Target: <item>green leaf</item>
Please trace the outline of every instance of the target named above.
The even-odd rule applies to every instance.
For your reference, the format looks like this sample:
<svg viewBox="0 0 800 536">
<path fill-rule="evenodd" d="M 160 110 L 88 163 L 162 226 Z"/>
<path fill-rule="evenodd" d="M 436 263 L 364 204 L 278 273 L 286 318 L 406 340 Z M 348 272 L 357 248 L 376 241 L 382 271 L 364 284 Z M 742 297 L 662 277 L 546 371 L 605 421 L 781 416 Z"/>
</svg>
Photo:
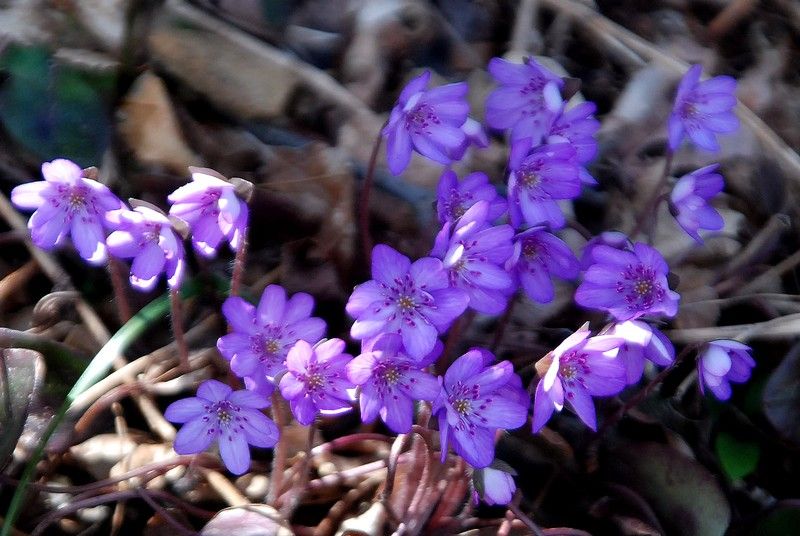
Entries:
<svg viewBox="0 0 800 536">
<path fill-rule="evenodd" d="M 717 437 L 715 444 L 715 449 L 720 461 L 721 466 L 727 475 L 731 480 L 739 480 L 752 473 L 757 467 L 760 456 L 760 449 L 757 443 L 749 441 L 742 441 L 722 431 Z"/>
</svg>

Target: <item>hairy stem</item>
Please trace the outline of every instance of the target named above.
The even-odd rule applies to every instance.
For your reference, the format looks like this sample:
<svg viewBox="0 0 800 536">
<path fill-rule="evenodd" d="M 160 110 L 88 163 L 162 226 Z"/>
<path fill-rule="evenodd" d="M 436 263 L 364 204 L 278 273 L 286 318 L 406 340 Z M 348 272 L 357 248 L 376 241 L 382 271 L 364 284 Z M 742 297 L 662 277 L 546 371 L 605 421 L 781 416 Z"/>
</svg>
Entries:
<svg viewBox="0 0 800 536">
<path fill-rule="evenodd" d="M 126 282 L 122 263 L 115 257 L 109 255 L 107 268 L 112 286 L 115 299 L 115 304 L 118 310 L 120 322 L 123 324 L 132 318 L 132 310 L 126 292 Z"/>
<path fill-rule="evenodd" d="M 171 322 L 173 335 L 177 346 L 181 370 L 186 371 L 190 370 L 188 352 L 188 347 L 185 339 L 185 335 L 183 325 L 183 311 L 181 298 L 178 290 L 172 288 L 169 293 L 170 294 L 171 316 Z"/>
<path fill-rule="evenodd" d="M 650 235 L 657 220 L 657 210 L 662 198 L 661 193 L 669 178 L 674 153 L 667 147 L 663 170 L 660 178 L 647 200 L 633 228 L 628 235 L 631 240 L 635 240 L 636 235 L 646 229 Z"/>
<path fill-rule="evenodd" d="M 369 226 L 369 205 L 371 190 L 373 185 L 378 153 L 383 140 L 381 133 L 379 132 L 373 147 L 365 177 L 363 182 L 359 204 L 359 228 L 361 237 L 362 249 L 364 261 L 369 269 L 373 244 Z"/>
<path fill-rule="evenodd" d="M 243 234 L 240 246 L 236 251 L 234 261 L 231 281 L 230 296 L 238 296 L 246 264 L 246 260 L 249 246 L 248 240 L 249 226 L 246 226 Z"/>
</svg>

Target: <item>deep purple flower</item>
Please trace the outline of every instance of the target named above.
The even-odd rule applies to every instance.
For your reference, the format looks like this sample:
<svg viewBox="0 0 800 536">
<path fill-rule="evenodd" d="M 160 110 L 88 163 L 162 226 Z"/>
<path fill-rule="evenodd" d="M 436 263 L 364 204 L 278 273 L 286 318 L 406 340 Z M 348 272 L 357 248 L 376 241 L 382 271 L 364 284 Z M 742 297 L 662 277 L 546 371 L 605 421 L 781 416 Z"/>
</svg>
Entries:
<svg viewBox="0 0 800 536">
<path fill-rule="evenodd" d="M 674 361 L 675 355 L 674 347 L 667 337 L 657 329 L 643 322 L 632 320 L 613 325 L 608 334 L 614 336 L 619 337 L 625 341 L 619 346 L 618 357 L 624 364 L 626 372 L 626 383 L 631 385 L 636 383 L 642 378 L 646 359 L 660 366 L 668 366 Z"/>
<path fill-rule="evenodd" d="M 735 131 L 739 125 L 738 117 L 731 111 L 736 104 L 736 80 L 728 76 L 719 76 L 700 82 L 702 68 L 700 64 L 691 66 L 679 84 L 672 112 L 668 120 L 669 148 L 674 152 L 679 146 L 685 134 L 698 146 L 709 151 L 718 151 L 719 146 L 714 133 L 729 133 Z"/>
<path fill-rule="evenodd" d="M 516 490 L 516 487 L 513 476 L 517 474 L 509 467 L 504 467 L 505 470 L 491 467 L 487 467 L 480 469 L 473 470 L 472 479 L 474 490 L 473 500 L 476 505 L 479 498 L 489 505 L 505 505 L 510 503 Z"/>
<path fill-rule="evenodd" d="M 446 457 L 448 444 L 452 443 L 453 449 L 475 468 L 488 467 L 494 458 L 495 433 L 497 429 L 513 429 L 522 426 L 527 418 L 528 398 L 520 383 L 511 379 L 516 376 L 510 362 L 505 361 L 489 366 L 485 359 L 488 352 L 473 349 L 458 358 L 448 369 L 442 381 L 442 391 L 432 408 L 433 414 L 438 416 L 443 462 Z"/>
<path fill-rule="evenodd" d="M 91 264 L 103 264 L 107 258 L 107 250 L 105 240 L 106 214 L 123 206 L 121 201 L 105 186 L 94 180 L 83 177 L 82 169 L 70 160 L 58 159 L 42 164 L 42 176 L 46 180 L 23 184 L 14 188 L 11 193 L 11 201 L 19 208 L 25 210 L 35 210 L 28 223 L 33 243 L 43 249 L 51 249 L 63 243 L 67 236 L 71 236 L 74 245 L 81 257 Z"/>
<path fill-rule="evenodd" d="M 701 351 L 698 358 L 698 370 L 700 390 L 704 393 L 707 386 L 719 400 L 728 400 L 732 394 L 730 382 L 739 383 L 745 382 L 750 378 L 751 370 L 756 364 L 750 353 L 752 350 L 749 346 L 733 340 L 716 340 L 707 344 Z"/>
<path fill-rule="evenodd" d="M 456 173 L 449 169 L 444 171 L 438 183 L 437 204 L 437 212 L 439 221 L 442 225 L 447 221 L 454 221 L 463 216 L 466 211 L 478 201 L 487 201 L 489 205 L 486 219 L 492 223 L 506 211 L 506 201 L 497 192 L 494 186 L 490 184 L 488 176 L 482 172 L 475 172 L 466 176 L 459 182 Z"/>
<path fill-rule="evenodd" d="M 410 81 L 402 91 L 392 111 L 387 126 L 382 130 L 382 135 L 387 138 L 387 160 L 390 171 L 395 175 L 399 175 L 407 167 L 413 150 L 434 161 L 447 165 L 453 161 L 455 156 L 463 155 L 466 136 L 462 128 L 467 118 L 469 107 L 466 98 L 468 87 L 466 83 L 455 83 L 428 90 L 426 88 L 431 76 L 429 70 Z"/>
<path fill-rule="evenodd" d="M 315 300 L 307 293 L 296 293 L 287 300 L 286 291 L 280 285 L 270 285 L 264 290 L 257 308 L 238 297 L 230 297 L 224 302 L 222 310 L 233 331 L 219 338 L 216 346 L 223 357 L 230 362 L 232 371 L 239 377 L 253 377 L 254 386 L 262 384 L 265 377 L 273 379 L 286 369 L 285 361 L 290 350 L 298 340 L 303 340 L 312 345 L 317 343 L 324 335 L 326 326 L 322 319 L 311 316 Z"/>
<path fill-rule="evenodd" d="M 554 298 L 554 289 L 552 281 L 553 276 L 563 279 L 574 279 L 579 274 L 579 263 L 569 246 L 556 236 L 542 228 L 538 227 L 527 230 L 517 235 L 514 240 L 514 253 L 507 264 L 507 268 L 515 274 L 526 294 L 533 300 L 540 303 L 549 303 Z"/>
<path fill-rule="evenodd" d="M 618 250 L 604 245 L 599 245 L 591 252 L 595 262 L 585 273 L 583 281 L 578 288 L 575 295 L 575 301 L 584 307 L 606 310 L 619 321 L 635 319 L 644 315 L 663 315 L 672 318 L 677 312 L 679 294 L 669 289 L 667 281 L 668 265 L 657 250 L 643 243 L 635 243 L 633 251 Z"/>
<path fill-rule="evenodd" d="M 586 270 L 592 265 L 598 261 L 594 258 L 594 249 L 600 245 L 608 246 L 621 251 L 633 251 L 633 244 L 626 234 L 618 231 L 606 231 L 590 239 L 585 245 L 581 256 L 580 265 L 581 272 Z"/>
<path fill-rule="evenodd" d="M 702 244 L 703 240 L 698 233 L 699 229 L 718 230 L 723 228 L 724 222 L 721 216 L 708 202 L 724 188 L 724 181 L 721 175 L 715 171 L 719 168 L 719 164 L 712 164 L 685 175 L 678 180 L 673 189 L 670 196 L 670 205 L 677 221 L 687 234 Z"/>
<path fill-rule="evenodd" d="M 352 410 L 352 401 L 350 391 L 356 388 L 347 378 L 346 366 L 354 357 L 344 352 L 345 344 L 343 340 L 334 338 L 321 341 L 313 347 L 305 341 L 299 340 L 289 351 L 286 362 L 288 370 L 281 378 L 279 388 L 283 397 L 289 401 L 291 410 L 298 422 L 303 425 L 308 425 L 313 422 L 318 412 L 327 415 L 336 415 Z"/>
<path fill-rule="evenodd" d="M 129 282 L 140 291 L 150 291 L 155 287 L 158 277 L 162 272 L 166 274 L 168 286 L 172 289 L 178 289 L 183 281 L 185 270 L 184 248 L 182 239 L 175 231 L 169 218 L 163 213 L 147 206 L 137 206 L 132 210 L 120 210 L 107 216 L 116 230 L 109 235 L 106 241 L 111 254 L 120 258 L 133 258 Z"/>
<path fill-rule="evenodd" d="M 401 336 L 388 332 L 366 342 L 362 348 L 362 353 L 350 362 L 346 368 L 348 380 L 360 386 L 359 402 L 361 413 L 361 420 L 365 423 L 370 423 L 379 415 L 389 428 L 397 433 L 407 433 L 411 431 L 414 409 L 413 404 L 415 400 L 435 400 L 440 391 L 439 383 L 435 377 L 421 369 L 435 361 L 442 351 L 443 346 L 440 342 L 431 353 L 420 361 L 411 359 L 403 353 Z"/>
<path fill-rule="evenodd" d="M 598 145 L 594 135 L 600 129 L 600 123 L 593 116 L 596 110 L 595 104 L 591 102 L 583 102 L 561 113 L 556 119 L 550 129 L 546 142 L 551 144 L 562 143 L 569 143 L 576 151 L 576 160 L 581 166 L 579 170 L 581 180 L 584 184 L 593 185 L 598 183 L 583 166 L 591 161 L 597 155 Z"/>
<path fill-rule="evenodd" d="M 279 431 L 276 425 L 259 410 L 269 406 L 269 401 L 260 395 L 247 390 L 234 391 L 228 386 L 216 380 L 207 380 L 200 385 L 197 391 L 197 396 L 179 400 L 168 406 L 164 414 L 166 419 L 172 422 L 185 424 L 177 433 L 174 442 L 174 450 L 179 454 L 193 454 L 206 450 L 214 440 L 218 440 L 220 454 L 225 465 L 231 473 L 238 475 L 245 473 L 250 467 L 250 454 L 248 445 L 264 448 L 270 448 L 276 444 L 279 436 Z"/>
<path fill-rule="evenodd" d="M 356 319 L 351 329 L 351 336 L 358 340 L 372 337 L 385 332 L 392 332 L 401 334 L 406 353 L 414 359 L 420 360 L 432 351 L 439 334 L 447 330 L 450 325 L 467 307 L 470 298 L 463 290 L 449 287 L 448 277 L 440 260 L 428 257 L 417 260 L 412 264 L 408 258 L 387 245 L 380 244 L 374 247 L 372 254 L 372 275 L 374 279 L 357 286 L 352 293 L 346 306 L 346 310 L 350 316 Z"/>
<path fill-rule="evenodd" d="M 192 182 L 181 187 L 167 197 L 171 204 L 170 213 L 186 221 L 190 225 L 192 236 L 192 243 L 196 251 L 206 257 L 214 257 L 220 242 L 225 238 L 229 243 L 232 250 L 236 251 L 241 247 L 247 224 L 248 216 L 248 204 L 237 196 L 233 185 L 213 170 L 204 168 L 190 168 L 192 175 Z"/>
<path fill-rule="evenodd" d="M 575 149 L 569 144 L 550 144 L 540 146 L 527 153 L 528 142 L 524 139 L 513 143 L 509 160 L 510 173 L 508 185 L 509 197 L 509 213 L 512 225 L 517 228 L 524 223 L 531 225 L 547 225 L 554 229 L 563 227 L 565 223 L 564 216 L 556 200 L 576 198 L 581 192 L 581 184 L 578 166 L 575 159 Z"/>
<path fill-rule="evenodd" d="M 537 385 L 534 402 L 532 430 L 535 434 L 548 422 L 554 410 L 561 411 L 566 402 L 584 423 L 592 429 L 596 430 L 596 414 L 592 396 L 609 396 L 620 392 L 626 385 L 625 367 L 617 355 L 618 348 L 623 342 L 621 338 L 610 336 L 600 336 L 590 337 L 590 331 L 584 326 L 564 340 L 551 354 L 547 371 Z"/>
<path fill-rule="evenodd" d="M 438 234 L 431 255 L 442 260 L 451 287 L 463 289 L 469 295 L 469 307 L 483 314 L 498 314 L 505 309 L 509 297 L 515 290 L 514 280 L 503 266 L 513 252 L 512 238 L 514 233 L 512 228 L 507 225 L 491 226 L 487 220 L 489 205 L 485 200 L 474 204 L 457 222 L 446 222 Z"/>
<path fill-rule="evenodd" d="M 560 90 L 564 81 L 531 58 L 527 58 L 523 64 L 513 63 L 500 58 L 492 58 L 488 65 L 488 70 L 500 85 L 486 97 L 486 122 L 493 128 L 503 130 L 511 128 L 511 141 L 515 142 L 528 138 L 527 149 L 539 145 L 550 128 L 551 124 L 563 105 Z"/>
</svg>

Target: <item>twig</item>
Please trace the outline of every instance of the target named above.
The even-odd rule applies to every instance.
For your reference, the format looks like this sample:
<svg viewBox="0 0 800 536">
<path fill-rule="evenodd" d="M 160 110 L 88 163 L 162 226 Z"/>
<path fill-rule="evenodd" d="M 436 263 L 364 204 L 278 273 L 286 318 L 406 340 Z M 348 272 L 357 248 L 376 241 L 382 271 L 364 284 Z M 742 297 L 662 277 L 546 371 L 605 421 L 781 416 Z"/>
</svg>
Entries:
<svg viewBox="0 0 800 536">
<path fill-rule="evenodd" d="M 701 328 L 674 329 L 665 332 L 671 341 L 678 344 L 701 343 L 716 339 L 735 339 L 741 342 L 746 342 L 753 339 L 766 340 L 778 340 L 796 337 L 800 331 L 800 312 L 762 322 L 747 324 Z"/>
<path fill-rule="evenodd" d="M 209 469 L 201 468 L 201 471 L 208 483 L 229 506 L 233 507 L 249 505 L 250 501 L 225 477 L 217 471 Z"/>
<path fill-rule="evenodd" d="M 152 499 L 152 498 L 147 491 L 141 488 L 135 488 L 138 494 L 155 512 L 159 514 L 164 521 L 171 526 L 180 534 L 184 535 L 195 536 L 198 532 L 186 528 L 180 523 L 164 508 Z"/>
<path fill-rule="evenodd" d="M 711 21 L 707 26 L 708 38 L 712 41 L 717 41 L 732 30 L 757 7 L 759 0 L 733 0 L 726 5 Z"/>
<path fill-rule="evenodd" d="M 517 9 L 513 28 L 509 45 L 509 54 L 520 54 L 525 55 L 530 53 L 535 40 L 531 38 L 531 34 L 535 32 L 536 16 L 538 8 L 538 0 L 522 0 Z M 541 44 L 541 37 L 539 37 L 540 44 Z"/>
</svg>

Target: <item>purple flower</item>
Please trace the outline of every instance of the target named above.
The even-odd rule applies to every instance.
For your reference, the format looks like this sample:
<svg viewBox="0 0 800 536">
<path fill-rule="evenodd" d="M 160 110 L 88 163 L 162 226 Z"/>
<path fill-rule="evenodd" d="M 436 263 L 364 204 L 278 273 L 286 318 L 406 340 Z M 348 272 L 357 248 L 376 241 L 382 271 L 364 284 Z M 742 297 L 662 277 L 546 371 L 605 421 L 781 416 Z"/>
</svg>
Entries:
<svg viewBox="0 0 800 536">
<path fill-rule="evenodd" d="M 528 138 L 527 148 L 539 145 L 549 129 L 553 120 L 560 110 L 563 103 L 560 93 L 563 82 L 558 76 L 548 70 L 531 58 L 527 58 L 523 64 L 518 64 L 494 57 L 489 63 L 488 70 L 500 85 L 486 97 L 486 122 L 493 128 L 503 130 L 511 128 L 511 143 Z"/>
<path fill-rule="evenodd" d="M 611 336 L 600 336 L 590 337 L 590 332 L 585 325 L 566 339 L 548 356 L 551 360 L 543 377 L 537 384 L 534 401 L 532 431 L 536 434 L 551 417 L 554 410 L 561 411 L 566 402 L 584 423 L 592 429 L 596 431 L 596 415 L 592 396 L 609 396 L 620 392 L 626 385 L 625 368 L 621 360 L 617 358 L 617 349 L 624 340 Z"/>
<path fill-rule="evenodd" d="M 517 474 L 509 467 L 503 467 L 507 470 L 496 469 L 492 467 L 487 467 L 480 469 L 473 470 L 472 478 L 474 489 L 473 501 L 477 504 L 479 498 L 489 505 L 505 505 L 510 503 L 516 490 L 516 487 L 513 476 Z"/>
<path fill-rule="evenodd" d="M 700 78 L 702 69 L 701 65 L 693 65 L 684 76 L 679 84 L 673 109 L 668 121 L 669 148 L 673 152 L 678 148 L 685 134 L 699 147 L 709 151 L 718 151 L 719 146 L 714 133 L 729 133 L 735 131 L 739 125 L 738 119 L 732 111 L 737 101 L 735 94 L 736 82 L 734 78 L 727 76 L 718 76 L 700 83 Z"/>
<path fill-rule="evenodd" d="M 571 199 L 580 195 L 581 185 L 578 166 L 575 160 L 575 149 L 569 144 L 550 144 L 537 147 L 526 156 L 528 143 L 524 139 L 513 143 L 509 160 L 510 173 L 508 185 L 509 197 L 509 213 L 512 225 L 518 228 L 524 223 L 532 226 L 545 224 L 555 229 L 563 227 L 566 221 L 556 200 L 563 199 Z"/>
<path fill-rule="evenodd" d="M 448 221 L 454 221 L 463 216 L 469 208 L 479 201 L 487 201 L 489 205 L 486 219 L 492 223 L 506 211 L 506 201 L 497 192 L 494 186 L 490 184 L 488 176 L 482 172 L 475 172 L 466 176 L 459 182 L 456 173 L 449 169 L 444 171 L 439 180 L 437 198 L 437 211 L 439 222 L 443 224 Z"/>
<path fill-rule="evenodd" d="M 674 361 L 675 355 L 674 346 L 664 334 L 655 328 L 641 321 L 627 321 L 614 325 L 608 335 L 619 337 L 625 341 L 619 346 L 618 357 L 624 364 L 626 372 L 626 381 L 628 385 L 636 384 L 642 377 L 646 359 L 660 366 L 668 366 Z"/>
<path fill-rule="evenodd" d="M 227 320 L 232 328 L 232 332 L 219 338 L 216 346 L 223 357 L 230 362 L 231 370 L 239 377 L 253 377 L 254 386 L 262 384 L 265 377 L 273 379 L 286 369 L 285 361 L 290 350 L 298 340 L 303 340 L 312 345 L 317 343 L 325 334 L 326 324 L 321 318 L 311 317 L 314 301 L 308 293 L 296 293 L 287 300 L 286 291 L 280 285 L 270 285 L 264 290 L 257 308 L 238 297 L 229 297 L 224 303 L 222 309 Z"/>
<path fill-rule="evenodd" d="M 250 467 L 250 454 L 248 445 L 269 449 L 277 443 L 279 432 L 277 426 L 259 410 L 269 406 L 269 400 L 255 393 L 247 390 L 233 391 L 230 387 L 216 380 L 207 380 L 200 385 L 197 391 L 197 396 L 179 400 L 168 406 L 164 414 L 166 419 L 172 422 L 185 424 L 177 433 L 174 442 L 174 450 L 179 454 L 192 454 L 205 451 L 215 439 L 219 441 L 220 454 L 225 465 L 231 473 L 238 475 L 245 473 Z"/>
<path fill-rule="evenodd" d="M 621 251 L 633 251 L 633 244 L 625 233 L 617 231 L 606 231 L 590 239 L 585 245 L 581 256 L 580 265 L 581 271 L 585 271 L 593 264 L 597 262 L 594 256 L 594 249 L 600 245 L 608 246 Z"/>
<path fill-rule="evenodd" d="M 551 144 L 562 143 L 569 143 L 576 151 L 576 162 L 583 165 L 591 161 L 597 155 L 598 147 L 594 134 L 600 129 L 600 123 L 593 116 L 596 110 L 595 104 L 591 102 L 583 102 L 560 114 L 551 127 L 546 142 Z M 598 183 L 582 165 L 579 169 L 581 181 L 585 184 L 594 185 Z"/>
<path fill-rule="evenodd" d="M 106 241 L 111 254 L 120 258 L 133 258 L 130 276 L 131 285 L 142 291 L 151 291 L 155 286 L 161 272 L 166 273 L 168 286 L 172 289 L 178 289 L 182 283 L 185 271 L 184 249 L 182 239 L 174 230 L 171 222 L 167 216 L 154 208 L 139 205 L 132 210 L 121 210 L 108 215 L 109 220 L 117 229 L 109 235 Z"/>
<path fill-rule="evenodd" d="M 458 161 L 462 159 L 470 145 L 475 145 L 481 148 L 486 148 L 489 144 L 489 139 L 481 124 L 477 121 L 468 117 L 462 126 L 461 129 L 465 136 L 464 140 L 459 147 L 451 152 L 450 156 L 453 161 Z"/>
<path fill-rule="evenodd" d="M 213 170 L 204 168 L 190 168 L 192 175 L 192 182 L 181 187 L 167 197 L 171 205 L 170 214 L 185 220 L 190 226 L 192 233 L 192 243 L 196 251 L 206 257 L 214 257 L 218 246 L 223 238 L 227 239 L 232 250 L 236 251 L 241 247 L 248 220 L 248 208 L 246 202 L 237 197 L 234 186 Z"/>
<path fill-rule="evenodd" d="M 473 349 L 458 358 L 448 369 L 442 381 L 442 390 L 432 409 L 434 415 L 438 416 L 443 462 L 446 457 L 448 444 L 452 443 L 453 449 L 475 468 L 488 467 L 494 458 L 495 432 L 499 429 L 513 429 L 522 426 L 527 419 L 528 398 L 519 381 L 512 380 L 516 375 L 510 362 L 504 361 L 490 367 L 487 357 L 493 358 L 489 352 Z"/>
<path fill-rule="evenodd" d="M 303 425 L 308 425 L 313 422 L 318 412 L 327 415 L 336 415 L 352 410 L 350 391 L 356 388 L 346 377 L 346 366 L 354 357 L 343 352 L 346 346 L 343 340 L 334 338 L 321 341 L 313 347 L 305 341 L 299 340 L 290 350 L 287 357 L 287 371 L 280 380 L 279 386 L 282 396 L 289 401 L 291 410 L 298 422 Z"/>
<path fill-rule="evenodd" d="M 554 297 L 554 288 L 551 278 L 555 276 L 564 279 L 574 279 L 579 274 L 579 263 L 569 246 L 553 234 L 541 228 L 533 228 L 516 235 L 514 242 L 514 252 L 506 267 L 515 274 L 525 292 L 531 299 L 540 303 L 549 303 Z"/>
<path fill-rule="evenodd" d="M 438 335 L 447 330 L 450 325 L 466 308 L 470 298 L 463 290 L 449 287 L 448 277 L 440 260 L 428 257 L 417 260 L 412 264 L 408 258 L 387 245 L 380 244 L 374 247 L 372 254 L 372 275 L 374 279 L 357 286 L 352 293 L 346 306 L 346 310 L 350 316 L 356 319 L 351 329 L 351 336 L 358 340 L 372 337 L 385 332 L 393 332 L 401 335 L 406 353 L 414 359 L 419 360 L 429 354 L 434 348 Z"/>
<path fill-rule="evenodd" d="M 361 418 L 364 423 L 370 423 L 379 415 L 389 428 L 397 433 L 408 433 L 411 429 L 414 411 L 413 402 L 417 400 L 434 401 L 440 392 L 440 386 L 436 378 L 422 369 L 433 362 L 442 353 L 443 345 L 439 342 L 434 350 L 421 361 L 413 360 L 403 353 L 401 336 L 388 332 L 364 343 L 361 353 L 346 366 L 348 380 L 360 386 L 359 404 L 361 409 Z"/>
<path fill-rule="evenodd" d="M 434 161 L 446 165 L 450 164 L 457 156 L 463 155 L 466 136 L 462 128 L 467 118 L 469 107 L 466 98 L 468 87 L 466 83 L 451 84 L 428 90 L 426 88 L 431 76 L 429 70 L 410 81 L 402 91 L 392 111 L 387 126 L 382 130 L 382 135 L 387 138 L 387 160 L 390 171 L 395 175 L 399 175 L 407 167 L 413 150 Z"/>
<path fill-rule="evenodd" d="M 721 216 L 708 202 L 724 188 L 724 181 L 721 175 L 716 172 L 719 164 L 713 164 L 697 170 L 681 177 L 675 185 L 670 195 L 671 209 L 678 223 L 687 234 L 702 244 L 703 240 L 698 233 L 698 229 L 719 230 L 723 228 L 724 222 Z"/>
<path fill-rule="evenodd" d="M 707 386 L 719 400 L 728 400 L 731 396 L 731 389 L 730 382 L 739 383 L 745 382 L 750 378 L 751 370 L 756 364 L 750 353 L 752 350 L 749 346 L 733 340 L 716 340 L 707 344 L 700 352 L 698 362 L 699 385 L 703 393 Z"/>
<path fill-rule="evenodd" d="M 514 280 L 502 266 L 514 252 L 511 240 L 514 233 L 509 225 L 492 226 L 486 221 L 489 205 L 485 200 L 474 204 L 457 222 L 446 222 L 437 236 L 431 255 L 442 259 L 451 287 L 463 289 L 469 295 L 469 307 L 483 314 L 498 314 L 505 309 L 509 297 L 515 290 Z"/>
<path fill-rule="evenodd" d="M 593 249 L 592 255 L 595 261 L 585 273 L 583 281 L 576 291 L 575 300 L 580 306 L 605 310 L 620 321 L 635 319 L 644 315 L 663 315 L 672 318 L 677 312 L 679 294 L 669 289 L 667 281 L 668 265 L 657 250 L 643 243 L 636 243 L 632 251 L 619 250 L 605 245 L 599 245 Z"/>
<path fill-rule="evenodd" d="M 11 191 L 11 201 L 22 210 L 35 210 L 28 223 L 33 243 L 43 249 L 51 249 L 63 243 L 67 236 L 71 236 L 74 245 L 81 257 L 88 262 L 95 265 L 104 263 L 107 258 L 104 228 L 107 224 L 105 217 L 108 212 L 123 207 L 122 202 L 105 186 L 94 180 L 83 177 L 83 170 L 71 161 L 62 158 L 42 164 L 42 176 L 46 180 L 19 185 Z"/>
</svg>

